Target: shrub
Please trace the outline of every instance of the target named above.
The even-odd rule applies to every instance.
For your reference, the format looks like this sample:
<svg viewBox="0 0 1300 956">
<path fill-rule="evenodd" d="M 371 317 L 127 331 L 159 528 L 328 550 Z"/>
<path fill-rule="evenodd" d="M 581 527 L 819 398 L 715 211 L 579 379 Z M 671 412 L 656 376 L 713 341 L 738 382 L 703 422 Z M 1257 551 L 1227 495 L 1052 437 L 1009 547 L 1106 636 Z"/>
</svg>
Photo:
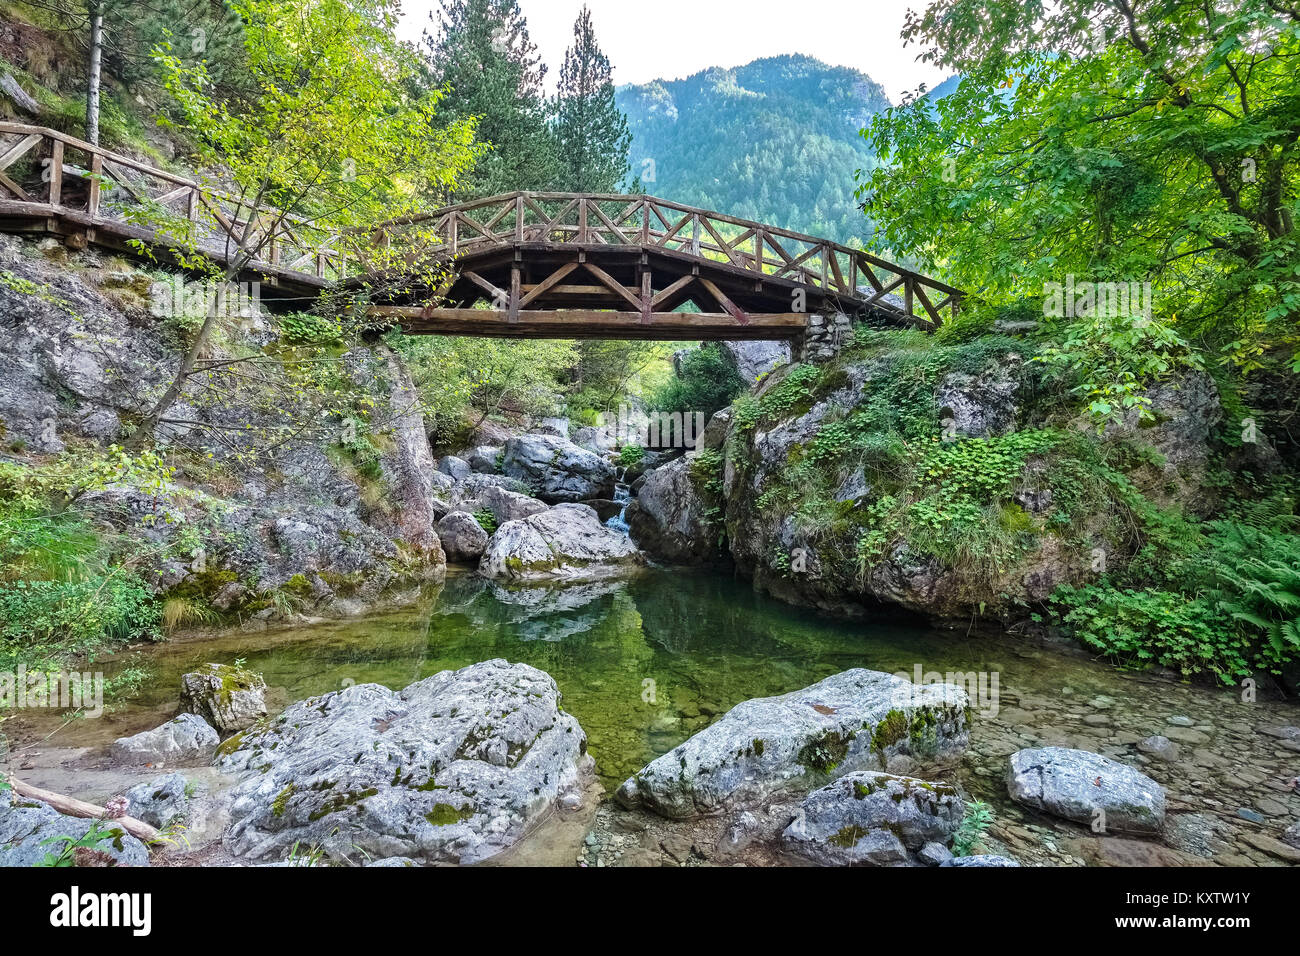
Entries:
<svg viewBox="0 0 1300 956">
<path fill-rule="evenodd" d="M 680 364 L 680 373 L 657 392 L 654 403 L 657 410 L 667 412 L 703 412 L 707 418 L 730 403 L 750 385 L 742 380 L 734 365 L 717 343 L 708 343 L 700 348 L 687 352 Z"/>
</svg>

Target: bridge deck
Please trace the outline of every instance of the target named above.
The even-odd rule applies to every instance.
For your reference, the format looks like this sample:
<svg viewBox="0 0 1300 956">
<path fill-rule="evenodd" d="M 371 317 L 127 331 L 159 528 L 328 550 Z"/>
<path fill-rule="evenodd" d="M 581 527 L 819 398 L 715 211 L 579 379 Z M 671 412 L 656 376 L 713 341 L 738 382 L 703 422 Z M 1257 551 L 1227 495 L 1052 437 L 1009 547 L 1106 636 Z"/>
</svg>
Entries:
<svg viewBox="0 0 1300 956">
<path fill-rule="evenodd" d="M 447 207 L 429 214 L 360 229 L 332 230 L 268 207 L 255 207 L 226 192 L 45 128 L 0 121 L 0 230 L 57 233 L 74 245 L 91 243 L 129 253 L 145 247 L 158 258 L 185 259 L 174 251 L 189 244 L 223 267 L 242 249 L 253 254 L 240 278 L 261 281 L 264 297 L 308 299 L 339 285 L 383 288 L 407 266 L 412 274 L 369 310 L 413 333 L 575 338 L 710 339 L 776 339 L 802 336 L 810 314 L 836 311 L 933 328 L 958 309 L 961 291 L 866 253 L 833 242 L 647 196 L 517 192 Z"/>
</svg>

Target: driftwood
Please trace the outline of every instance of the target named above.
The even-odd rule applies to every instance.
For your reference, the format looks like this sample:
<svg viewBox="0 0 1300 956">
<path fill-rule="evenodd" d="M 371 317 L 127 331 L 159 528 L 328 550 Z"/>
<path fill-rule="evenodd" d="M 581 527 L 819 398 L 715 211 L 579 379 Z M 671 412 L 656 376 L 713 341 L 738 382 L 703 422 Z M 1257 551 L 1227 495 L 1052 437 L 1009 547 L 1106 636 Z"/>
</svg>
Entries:
<svg viewBox="0 0 1300 956">
<path fill-rule="evenodd" d="M 39 116 L 43 112 L 40 104 L 24 90 L 15 78 L 10 73 L 0 73 L 0 88 L 14 103 L 18 108 L 32 116 Z"/>
<path fill-rule="evenodd" d="M 145 842 L 152 842 L 158 838 L 159 830 L 137 819 L 127 816 L 115 818 L 108 817 L 104 808 L 87 802 L 39 788 L 11 777 L 8 781 L 16 793 L 20 796 L 46 803 L 61 813 L 74 817 L 100 820 L 120 827 L 132 836 Z"/>
</svg>

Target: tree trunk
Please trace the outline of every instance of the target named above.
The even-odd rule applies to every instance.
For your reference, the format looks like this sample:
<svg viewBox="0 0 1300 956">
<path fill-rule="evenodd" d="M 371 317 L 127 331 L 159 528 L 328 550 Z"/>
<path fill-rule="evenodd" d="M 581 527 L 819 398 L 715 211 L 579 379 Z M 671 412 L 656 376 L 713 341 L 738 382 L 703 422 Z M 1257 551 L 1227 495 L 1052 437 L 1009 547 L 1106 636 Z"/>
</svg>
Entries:
<svg viewBox="0 0 1300 956">
<path fill-rule="evenodd" d="M 104 0 L 92 0 L 89 8 L 90 18 L 90 32 L 87 74 L 85 125 L 86 140 L 93 145 L 99 145 L 100 98 L 103 46 L 103 12 Z"/>
<path fill-rule="evenodd" d="M 157 840 L 159 833 L 157 829 L 132 817 L 124 816 L 117 818 L 108 817 L 103 807 L 40 788 L 11 777 L 8 782 L 19 796 L 37 800 L 47 804 L 64 815 L 82 818 L 101 820 L 119 826 L 129 834 L 146 843 Z"/>
</svg>

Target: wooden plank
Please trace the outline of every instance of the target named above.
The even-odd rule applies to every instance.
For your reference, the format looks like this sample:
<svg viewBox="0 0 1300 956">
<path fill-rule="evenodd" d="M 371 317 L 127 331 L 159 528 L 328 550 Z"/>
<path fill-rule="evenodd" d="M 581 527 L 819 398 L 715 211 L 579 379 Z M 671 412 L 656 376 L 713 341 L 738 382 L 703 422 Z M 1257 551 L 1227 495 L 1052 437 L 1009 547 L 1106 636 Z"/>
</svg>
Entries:
<svg viewBox="0 0 1300 956">
<path fill-rule="evenodd" d="M 460 274 L 463 278 L 467 279 L 484 291 L 491 297 L 494 305 L 509 301 L 509 294 L 484 278 L 477 273 L 469 270 L 464 270 Z"/>
<path fill-rule="evenodd" d="M 714 282 L 704 277 L 699 277 L 699 282 L 722 307 L 726 313 L 730 315 L 742 324 L 748 324 L 749 316 L 729 299 Z"/>
<path fill-rule="evenodd" d="M 533 287 L 528 293 L 524 295 L 520 302 L 521 307 L 525 306 L 557 285 L 572 272 L 578 268 L 578 263 L 572 262 L 563 265 L 540 283 Z"/>
<path fill-rule="evenodd" d="M 757 313 L 750 316 L 748 324 L 742 324 L 728 313 L 653 313 L 646 323 L 640 311 L 578 310 L 521 310 L 513 320 L 508 312 L 498 310 L 379 306 L 368 309 L 368 317 L 393 321 L 410 334 L 469 334 L 549 338 L 614 338 L 646 340 L 708 338 L 766 340 L 796 338 L 805 332 L 807 315 L 800 313 Z"/>
<path fill-rule="evenodd" d="M 652 297 L 652 306 L 657 307 L 663 302 L 670 299 L 696 280 L 696 275 L 687 275 L 680 278 Z"/>
<path fill-rule="evenodd" d="M 636 309 L 640 310 L 641 304 L 637 297 L 629 292 L 626 288 L 598 266 L 590 262 L 584 262 L 583 267 L 600 281 L 605 286 L 625 299 Z"/>
<path fill-rule="evenodd" d="M 0 171 L 7 170 L 38 143 L 42 141 L 43 136 L 37 133 L 33 133 L 25 136 L 4 150 L 0 155 Z"/>
<path fill-rule="evenodd" d="M 99 211 L 101 191 L 102 167 L 102 156 L 97 153 L 92 156 L 88 188 L 87 211 L 92 219 L 98 219 Z"/>
<path fill-rule="evenodd" d="M 35 200 L 18 184 L 10 178 L 7 174 L 0 172 L 0 185 L 10 192 L 17 199 L 26 203 L 35 203 Z"/>
</svg>

